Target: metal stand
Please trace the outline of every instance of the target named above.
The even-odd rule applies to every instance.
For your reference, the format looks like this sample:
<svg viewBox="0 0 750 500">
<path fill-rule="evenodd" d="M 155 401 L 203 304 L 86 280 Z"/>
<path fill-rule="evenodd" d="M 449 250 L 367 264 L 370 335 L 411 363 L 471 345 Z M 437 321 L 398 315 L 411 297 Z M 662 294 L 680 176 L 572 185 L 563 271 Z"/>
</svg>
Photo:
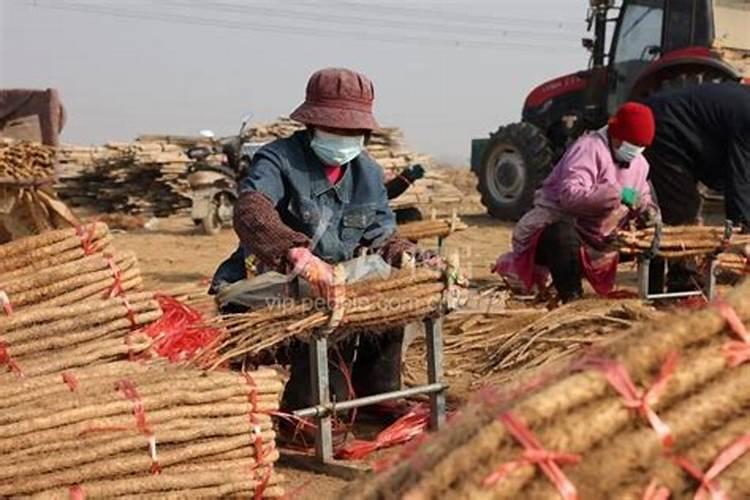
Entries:
<svg viewBox="0 0 750 500">
<path fill-rule="evenodd" d="M 312 417 L 316 420 L 315 451 L 317 463 L 305 463 L 301 460 L 284 461 L 290 465 L 311 469 L 350 479 L 358 473 L 356 465 L 333 460 L 332 417 L 336 413 L 391 400 L 427 393 L 430 397 L 430 428 L 435 431 L 445 423 L 446 404 L 445 391 L 447 387 L 443 379 L 443 355 L 442 318 L 424 320 L 426 330 L 428 381 L 426 385 L 339 402 L 331 401 L 329 390 L 328 343 L 325 335 L 317 335 L 310 341 L 311 377 L 314 397 L 317 402 L 316 406 L 295 411 L 294 415 L 301 418 Z"/>
<path fill-rule="evenodd" d="M 648 257 L 642 257 L 638 259 L 638 283 L 639 297 L 644 300 L 655 300 L 684 298 L 694 296 L 704 296 L 709 300 L 715 299 L 716 272 L 718 264 L 718 260 L 712 255 L 710 259 L 704 288 L 692 291 L 676 292 L 664 292 L 650 293 L 649 288 L 650 266 L 652 259 Z"/>
<path fill-rule="evenodd" d="M 715 299 L 716 277 L 718 262 L 716 253 L 708 254 L 709 262 L 705 284 L 703 289 L 691 291 L 666 293 L 662 290 L 655 293 L 650 293 L 649 286 L 650 270 L 650 265 L 654 257 L 658 256 L 659 247 L 662 234 L 662 227 L 659 223 L 655 229 L 654 240 L 652 241 L 650 250 L 643 256 L 638 258 L 638 267 L 637 271 L 638 281 L 639 297 L 644 300 L 674 299 L 695 296 L 704 296 L 709 300 Z M 731 236 L 731 224 L 729 224 L 728 229 L 725 225 L 725 241 Z M 666 262 L 670 261 L 667 258 L 661 257 Z"/>
</svg>

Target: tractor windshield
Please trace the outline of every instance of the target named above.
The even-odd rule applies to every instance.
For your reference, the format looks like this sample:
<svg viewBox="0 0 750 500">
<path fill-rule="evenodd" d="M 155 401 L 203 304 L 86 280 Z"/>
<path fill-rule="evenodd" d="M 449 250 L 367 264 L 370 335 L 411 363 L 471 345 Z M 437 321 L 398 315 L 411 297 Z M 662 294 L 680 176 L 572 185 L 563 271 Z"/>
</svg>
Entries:
<svg viewBox="0 0 750 500">
<path fill-rule="evenodd" d="M 636 78 L 645 65 L 659 56 L 661 48 L 662 25 L 664 16 L 663 0 L 638 0 L 625 3 L 621 12 L 613 43 L 612 76 L 616 89 L 610 96 L 608 107 L 611 114 L 626 98 Z"/>
</svg>

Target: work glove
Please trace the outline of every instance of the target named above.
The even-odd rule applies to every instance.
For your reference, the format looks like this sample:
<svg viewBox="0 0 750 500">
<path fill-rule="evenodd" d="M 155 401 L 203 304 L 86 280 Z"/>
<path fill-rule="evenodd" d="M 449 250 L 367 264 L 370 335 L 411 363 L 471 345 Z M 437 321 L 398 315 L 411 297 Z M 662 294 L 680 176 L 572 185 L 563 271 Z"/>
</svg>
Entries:
<svg viewBox="0 0 750 500">
<path fill-rule="evenodd" d="M 628 187 L 624 187 L 621 192 L 620 199 L 621 203 L 631 209 L 637 208 L 640 202 L 640 192 L 634 188 Z"/>
<path fill-rule="evenodd" d="M 293 266 L 293 274 L 298 275 L 305 279 L 311 286 L 318 297 L 322 297 L 327 299 L 330 297 L 333 280 L 333 267 L 317 257 L 306 247 L 296 247 L 288 251 L 287 259 Z"/>
</svg>

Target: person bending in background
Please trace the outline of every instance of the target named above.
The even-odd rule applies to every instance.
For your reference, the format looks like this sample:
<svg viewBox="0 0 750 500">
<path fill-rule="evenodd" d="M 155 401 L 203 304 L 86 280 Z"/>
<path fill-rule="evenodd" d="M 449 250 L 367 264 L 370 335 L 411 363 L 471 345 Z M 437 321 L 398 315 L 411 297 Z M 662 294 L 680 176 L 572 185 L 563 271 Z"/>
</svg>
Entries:
<svg viewBox="0 0 750 500">
<path fill-rule="evenodd" d="M 701 204 L 698 182 L 724 194 L 726 218 L 747 231 L 750 223 L 750 88 L 733 82 L 702 84 L 654 95 L 643 101 L 653 112 L 656 125 L 654 142 L 645 154 L 650 164 L 650 177 L 661 211 L 664 223 L 671 225 L 698 224 Z M 696 272 L 690 269 L 687 262 L 677 261 L 670 263 L 667 285 L 670 291 L 680 291 L 695 287 Z M 663 288 L 664 261 L 653 261 L 652 266 L 652 288 Z"/>
<path fill-rule="evenodd" d="M 529 292 L 536 286 L 543 289 L 550 273 L 560 300 L 569 302 L 583 297 L 582 278 L 586 277 L 598 293 L 606 294 L 613 289 L 619 255 L 609 245 L 617 230 L 635 218 L 645 225 L 654 224 L 658 217 L 658 209 L 652 198 L 647 178 L 649 166 L 642 153 L 653 140 L 655 123 L 650 109 L 642 104 L 628 102 L 621 107 L 604 128 L 585 134 L 570 146 L 535 195 L 534 207 L 520 219 L 513 231 L 512 251 L 499 257 L 493 269 L 508 281 L 514 288 Z"/>
</svg>

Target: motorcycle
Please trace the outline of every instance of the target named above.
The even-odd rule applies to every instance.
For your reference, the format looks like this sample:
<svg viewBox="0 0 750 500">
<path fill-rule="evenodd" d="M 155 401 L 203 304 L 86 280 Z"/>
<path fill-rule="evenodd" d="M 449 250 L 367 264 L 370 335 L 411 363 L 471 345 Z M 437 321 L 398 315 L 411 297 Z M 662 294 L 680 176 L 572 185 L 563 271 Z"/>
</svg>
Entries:
<svg viewBox="0 0 750 500">
<path fill-rule="evenodd" d="M 211 130 L 203 130 L 199 133 L 210 144 L 190 148 L 186 155 L 195 162 L 188 169 L 187 179 L 190 186 L 192 199 L 191 216 L 195 224 L 201 226 L 205 234 L 212 235 L 219 233 L 224 226 L 231 225 L 233 219 L 234 205 L 238 197 L 238 184 L 240 179 L 246 175 L 253 155 L 263 144 L 243 141 L 243 135 L 251 117 L 247 115 L 243 119 L 238 135 L 219 140 Z"/>
</svg>

